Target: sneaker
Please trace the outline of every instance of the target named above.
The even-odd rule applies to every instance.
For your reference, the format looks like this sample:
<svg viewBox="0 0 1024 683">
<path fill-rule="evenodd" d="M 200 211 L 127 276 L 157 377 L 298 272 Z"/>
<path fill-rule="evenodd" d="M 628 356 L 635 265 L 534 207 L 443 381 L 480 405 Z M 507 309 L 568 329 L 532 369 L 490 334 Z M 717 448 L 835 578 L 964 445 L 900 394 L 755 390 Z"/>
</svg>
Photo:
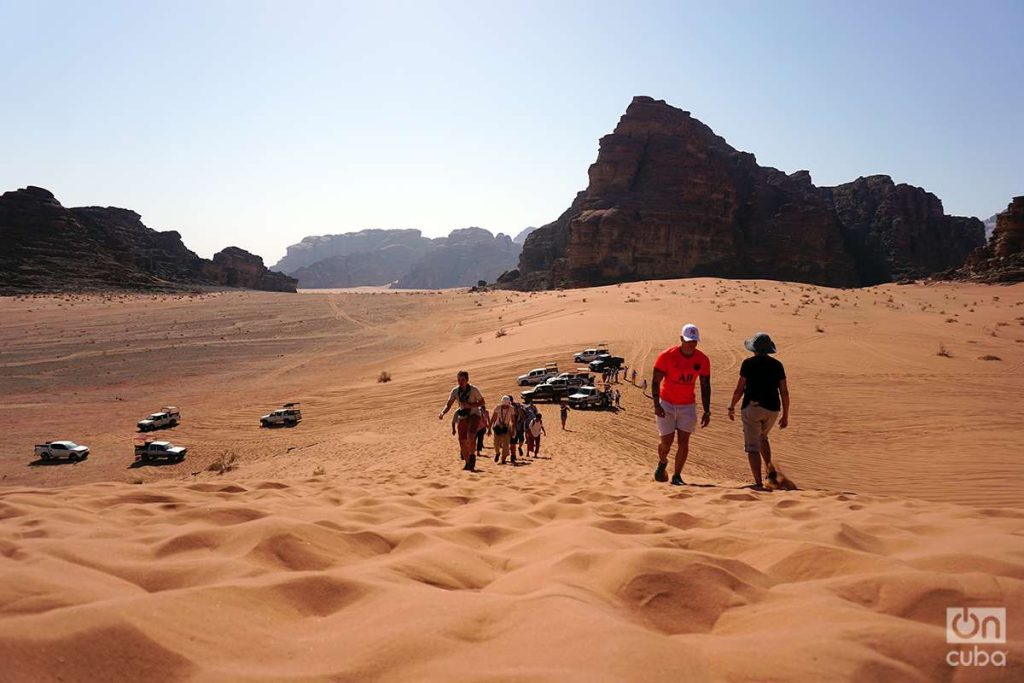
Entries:
<svg viewBox="0 0 1024 683">
<path fill-rule="evenodd" d="M 654 477 L 656 481 L 660 482 L 664 482 L 668 480 L 668 476 L 666 470 L 667 466 L 667 462 L 663 463 L 659 463 L 656 470 Z"/>
<path fill-rule="evenodd" d="M 494 457 L 494 462 L 498 462 L 499 461 L 500 453 L 496 453 Z"/>
<path fill-rule="evenodd" d="M 678 486 L 686 485 L 685 483 L 679 474 L 674 474 L 671 480 L 671 485 Z"/>
</svg>

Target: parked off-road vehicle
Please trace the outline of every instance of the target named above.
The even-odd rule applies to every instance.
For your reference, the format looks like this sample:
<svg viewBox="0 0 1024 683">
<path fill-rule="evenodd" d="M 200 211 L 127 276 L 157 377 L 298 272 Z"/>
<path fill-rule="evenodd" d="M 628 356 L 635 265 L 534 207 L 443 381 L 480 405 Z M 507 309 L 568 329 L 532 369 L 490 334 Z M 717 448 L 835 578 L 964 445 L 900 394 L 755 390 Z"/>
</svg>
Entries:
<svg viewBox="0 0 1024 683">
<path fill-rule="evenodd" d="M 164 406 L 159 413 L 154 413 L 137 423 L 138 430 L 143 432 L 168 427 L 173 427 L 179 424 L 181 417 L 178 408 L 171 406 Z"/>
<path fill-rule="evenodd" d="M 610 353 L 606 344 L 600 343 L 594 347 L 586 349 L 574 355 L 574 362 L 581 363 L 588 363 L 603 354 L 606 354 Z"/>
<path fill-rule="evenodd" d="M 90 453 L 90 449 L 86 446 L 76 444 L 75 442 L 67 440 L 60 440 L 56 441 L 50 441 L 43 444 L 34 446 L 34 452 L 37 457 L 45 461 L 57 459 L 65 459 L 71 462 L 75 462 L 86 459 Z"/>
<path fill-rule="evenodd" d="M 260 422 L 261 427 L 284 426 L 296 426 L 302 419 L 301 410 L 296 407 L 300 403 L 286 403 L 283 407 L 261 417 Z"/>
<path fill-rule="evenodd" d="M 569 393 L 569 388 L 565 385 L 555 385 L 544 383 L 536 386 L 529 390 L 521 392 L 521 396 L 524 402 L 545 401 L 559 401 Z"/>
<path fill-rule="evenodd" d="M 537 385 L 545 382 L 549 379 L 555 377 L 559 374 L 558 367 L 556 362 L 549 362 L 542 368 L 537 368 L 525 374 L 518 377 L 517 381 L 520 386 Z"/>
<path fill-rule="evenodd" d="M 599 408 L 605 406 L 605 399 L 602 391 L 593 386 L 586 386 L 578 389 L 577 392 L 569 396 L 568 401 L 569 406 L 576 409 Z"/>
<path fill-rule="evenodd" d="M 624 358 L 607 355 L 602 355 L 589 363 L 589 367 L 596 373 L 601 373 L 607 370 L 613 370 L 621 367 L 624 362 Z"/>
<path fill-rule="evenodd" d="M 157 460 L 166 460 L 172 462 L 181 462 L 186 456 L 187 452 L 187 448 L 183 447 L 173 446 L 169 441 L 146 441 L 143 443 L 137 443 L 134 448 L 135 462 L 139 463 L 150 462 Z"/>
</svg>

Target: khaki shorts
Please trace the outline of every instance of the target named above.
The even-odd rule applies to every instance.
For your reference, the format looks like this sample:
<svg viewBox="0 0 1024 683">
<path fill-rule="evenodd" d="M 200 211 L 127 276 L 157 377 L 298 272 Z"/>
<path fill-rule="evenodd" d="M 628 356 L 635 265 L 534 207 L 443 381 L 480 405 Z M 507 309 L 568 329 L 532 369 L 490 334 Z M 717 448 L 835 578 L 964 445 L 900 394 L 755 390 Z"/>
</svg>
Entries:
<svg viewBox="0 0 1024 683">
<path fill-rule="evenodd" d="M 672 404 L 660 398 L 660 404 L 666 413 L 664 417 L 656 416 L 656 422 L 660 436 L 668 436 L 678 430 L 693 433 L 696 427 L 697 419 L 696 404 Z"/>
<path fill-rule="evenodd" d="M 759 453 L 762 439 L 766 438 L 779 416 L 779 412 L 765 409 L 758 405 L 752 403 L 742 409 L 741 413 L 744 435 L 745 449 L 746 453 Z"/>
</svg>

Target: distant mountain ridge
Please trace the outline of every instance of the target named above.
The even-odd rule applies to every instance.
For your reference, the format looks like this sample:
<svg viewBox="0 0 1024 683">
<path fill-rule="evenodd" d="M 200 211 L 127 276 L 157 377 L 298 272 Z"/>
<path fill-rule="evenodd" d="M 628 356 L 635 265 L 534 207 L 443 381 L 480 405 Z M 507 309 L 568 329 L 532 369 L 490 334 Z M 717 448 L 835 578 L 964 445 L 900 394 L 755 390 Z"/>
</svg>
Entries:
<svg viewBox="0 0 1024 683">
<path fill-rule="evenodd" d="M 286 255 L 274 267 L 297 278 L 301 288 L 321 288 L 393 285 L 404 288 L 445 288 L 474 285 L 480 280 L 493 281 L 502 273 L 516 266 L 522 246 L 503 233 L 493 234 L 480 227 L 452 230 L 446 238 L 427 238 L 417 229 L 374 229 L 335 235 L 308 236 L 299 243 L 288 247 Z M 524 238 L 533 228 L 528 228 L 516 236 Z"/>
<path fill-rule="evenodd" d="M 127 209 L 111 207 L 64 208 L 47 189 L 31 186 L 0 194 L 0 293 L 63 291 L 90 291 L 110 289 L 145 290 L 157 291 L 183 289 L 200 285 L 240 287 L 272 291 L 295 292 L 296 279 L 266 269 L 261 258 L 237 247 L 228 247 L 209 260 L 201 258 L 186 247 L 177 231 L 155 231 L 143 225 L 139 214 Z"/>
</svg>

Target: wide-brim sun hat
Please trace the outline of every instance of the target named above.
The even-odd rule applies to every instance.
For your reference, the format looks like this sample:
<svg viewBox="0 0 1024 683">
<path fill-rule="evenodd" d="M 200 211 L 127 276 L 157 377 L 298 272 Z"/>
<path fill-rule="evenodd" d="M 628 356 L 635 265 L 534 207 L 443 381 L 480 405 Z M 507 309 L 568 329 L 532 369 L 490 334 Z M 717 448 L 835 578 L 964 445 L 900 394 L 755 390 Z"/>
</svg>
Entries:
<svg viewBox="0 0 1024 683">
<path fill-rule="evenodd" d="M 763 332 L 758 332 L 743 343 L 747 350 L 754 353 L 761 353 L 772 354 L 776 353 L 776 345 L 768 334 Z"/>
</svg>

